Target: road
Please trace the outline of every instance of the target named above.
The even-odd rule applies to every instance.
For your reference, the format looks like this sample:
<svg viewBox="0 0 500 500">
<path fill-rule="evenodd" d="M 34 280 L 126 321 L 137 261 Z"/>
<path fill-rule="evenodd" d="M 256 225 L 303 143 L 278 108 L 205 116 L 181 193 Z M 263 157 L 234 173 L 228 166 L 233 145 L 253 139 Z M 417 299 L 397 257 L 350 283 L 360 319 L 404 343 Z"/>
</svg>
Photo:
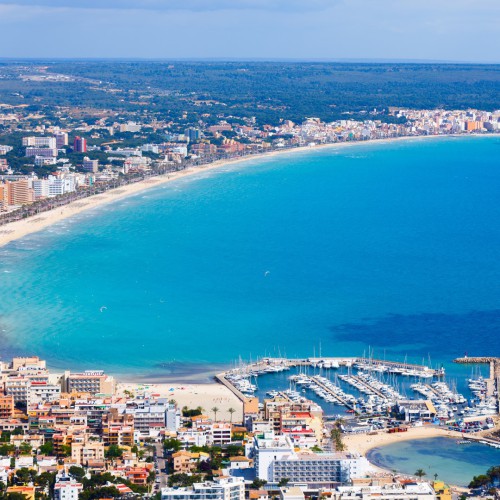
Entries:
<svg viewBox="0 0 500 500">
<path fill-rule="evenodd" d="M 160 488 L 163 488 L 167 486 L 168 479 L 167 470 L 167 465 L 166 461 L 163 457 L 163 447 L 161 443 L 154 444 L 155 452 L 154 456 L 155 458 L 155 467 L 156 477 L 160 479 L 160 481 L 155 481 L 155 485 L 154 492 L 158 492 Z"/>
</svg>

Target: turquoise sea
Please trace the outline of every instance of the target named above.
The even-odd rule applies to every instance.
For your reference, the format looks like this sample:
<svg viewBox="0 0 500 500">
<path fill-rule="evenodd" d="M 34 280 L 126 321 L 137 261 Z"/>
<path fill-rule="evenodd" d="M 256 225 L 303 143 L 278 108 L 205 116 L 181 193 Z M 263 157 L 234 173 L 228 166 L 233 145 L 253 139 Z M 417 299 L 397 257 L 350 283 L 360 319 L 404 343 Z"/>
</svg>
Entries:
<svg viewBox="0 0 500 500">
<path fill-rule="evenodd" d="M 362 355 L 370 347 L 381 357 L 445 363 L 454 376 L 469 374 L 471 369 L 448 364 L 459 355 L 500 355 L 500 138 L 472 137 L 365 144 L 282 155 L 200 173 L 90 211 L 0 249 L 0 356 L 4 359 L 13 354 L 38 354 L 56 368 L 97 369 L 140 377 L 205 377 L 207 372 L 234 361 L 264 355 L 310 356 L 321 347 L 323 355 Z"/>
<path fill-rule="evenodd" d="M 438 479 L 453 485 L 467 487 L 474 476 L 484 474 L 490 467 L 500 463 L 500 450 L 486 445 L 478 444 L 458 445 L 454 439 L 446 438 L 432 438 L 400 442 L 374 449 L 367 453 L 367 457 L 371 462 L 384 468 L 406 474 L 413 475 L 418 469 L 422 469 L 426 474 L 425 479 L 433 480 L 436 473 Z"/>
</svg>

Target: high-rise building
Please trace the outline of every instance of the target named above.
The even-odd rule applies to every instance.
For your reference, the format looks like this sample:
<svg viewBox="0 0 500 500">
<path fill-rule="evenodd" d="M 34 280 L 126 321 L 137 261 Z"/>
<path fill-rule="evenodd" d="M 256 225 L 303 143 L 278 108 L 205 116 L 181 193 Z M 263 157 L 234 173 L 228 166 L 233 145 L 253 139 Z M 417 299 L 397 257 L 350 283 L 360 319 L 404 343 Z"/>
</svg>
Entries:
<svg viewBox="0 0 500 500">
<path fill-rule="evenodd" d="M 81 152 L 79 153 L 87 152 L 87 143 L 86 139 L 78 136 L 77 135 L 74 139 L 73 146 L 73 150 L 76 152 Z"/>
<path fill-rule="evenodd" d="M 56 147 L 59 149 L 63 147 L 68 145 L 68 134 L 65 132 L 55 132 L 54 136 L 56 140 Z"/>
<path fill-rule="evenodd" d="M 201 130 L 197 128 L 191 128 L 192 127 L 185 129 L 185 130 L 184 134 L 189 141 L 190 142 L 198 140 L 201 138 Z"/>
<path fill-rule="evenodd" d="M 98 172 L 98 164 L 99 164 L 98 160 L 91 160 L 90 158 L 86 157 L 85 157 L 82 163 L 83 170 L 90 172 L 94 172 L 94 173 Z"/>
</svg>

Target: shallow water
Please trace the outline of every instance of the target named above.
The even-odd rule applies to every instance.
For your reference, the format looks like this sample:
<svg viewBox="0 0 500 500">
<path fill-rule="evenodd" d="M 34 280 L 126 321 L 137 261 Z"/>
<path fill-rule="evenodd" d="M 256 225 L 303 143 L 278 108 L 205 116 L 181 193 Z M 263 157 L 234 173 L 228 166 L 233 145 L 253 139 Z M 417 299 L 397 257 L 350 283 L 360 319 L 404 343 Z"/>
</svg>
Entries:
<svg viewBox="0 0 500 500">
<path fill-rule="evenodd" d="M 419 468 L 426 472 L 425 479 L 432 480 L 436 473 L 439 480 L 443 480 L 449 484 L 466 487 L 475 475 L 484 474 L 490 467 L 500 464 L 500 450 L 481 444 L 458 445 L 455 439 L 445 438 L 432 438 L 400 442 L 371 450 L 367 456 L 371 462 L 381 467 L 406 474 L 414 475 Z"/>
<path fill-rule="evenodd" d="M 321 347 L 323 355 L 362 355 L 371 346 L 379 357 L 445 363 L 455 378 L 470 374 L 470 369 L 449 365 L 450 360 L 464 353 L 500 355 L 498 336 L 500 324 L 500 140 L 496 138 L 451 138 L 439 140 L 373 144 L 279 156 L 185 178 L 80 215 L 0 249 L 0 355 L 3 359 L 14 353 L 33 353 L 48 359 L 52 367 L 102 368 L 113 372 L 155 377 L 206 372 L 238 359 L 267 354 L 309 357 Z"/>
</svg>

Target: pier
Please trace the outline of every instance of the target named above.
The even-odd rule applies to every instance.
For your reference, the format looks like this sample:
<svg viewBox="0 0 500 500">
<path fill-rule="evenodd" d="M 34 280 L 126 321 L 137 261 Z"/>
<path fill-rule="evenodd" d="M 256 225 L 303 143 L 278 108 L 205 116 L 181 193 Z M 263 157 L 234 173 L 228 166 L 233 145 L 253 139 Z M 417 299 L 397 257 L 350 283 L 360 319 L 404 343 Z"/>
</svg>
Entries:
<svg viewBox="0 0 500 500">
<path fill-rule="evenodd" d="M 473 357 L 464 356 L 464 357 L 454 359 L 454 363 L 461 364 L 489 364 L 490 368 L 490 375 L 487 381 L 487 395 L 492 396 L 496 389 L 497 396 L 497 409 L 500 413 L 500 357 L 485 356 Z"/>
<path fill-rule="evenodd" d="M 315 384 L 316 384 L 327 393 L 333 397 L 340 405 L 344 406 L 358 414 L 360 413 L 359 409 L 348 401 L 339 395 L 334 392 L 316 377 L 312 377 Z"/>
</svg>

